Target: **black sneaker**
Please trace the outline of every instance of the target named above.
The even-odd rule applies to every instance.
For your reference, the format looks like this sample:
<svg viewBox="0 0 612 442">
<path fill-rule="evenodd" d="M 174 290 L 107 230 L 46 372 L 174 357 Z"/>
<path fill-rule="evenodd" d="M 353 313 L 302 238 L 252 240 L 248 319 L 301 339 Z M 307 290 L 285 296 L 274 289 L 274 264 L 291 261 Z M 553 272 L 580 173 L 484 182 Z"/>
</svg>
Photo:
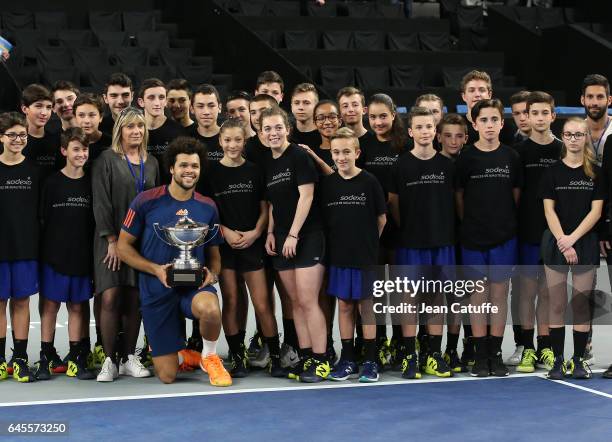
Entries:
<svg viewBox="0 0 612 442">
<path fill-rule="evenodd" d="M 232 378 L 243 378 L 249 376 L 249 365 L 248 358 L 246 354 L 246 347 L 242 343 L 240 350 L 238 354 L 232 354 L 232 358 L 231 365 L 230 374 Z"/>
<path fill-rule="evenodd" d="M 607 370 L 602 374 L 603 378 L 610 379 L 612 379 L 612 365 L 609 366 Z"/>
<path fill-rule="evenodd" d="M 569 362 L 569 366 L 567 368 L 567 375 L 571 375 L 572 378 L 577 379 L 589 379 L 593 376 L 590 368 L 585 359 L 574 356 Z"/>
<path fill-rule="evenodd" d="M 39 381 L 51 379 L 51 371 L 50 362 L 42 352 L 41 352 L 39 361 L 35 363 L 32 372 L 33 376 Z"/>
<path fill-rule="evenodd" d="M 565 378 L 567 371 L 566 365 L 562 356 L 557 356 L 554 360 L 553 366 L 550 371 L 546 375 L 548 379 L 557 380 L 561 380 Z"/>
<path fill-rule="evenodd" d="M 270 360 L 268 366 L 268 371 L 271 377 L 280 378 L 286 378 L 288 374 L 288 369 L 282 367 L 281 362 L 280 356 L 276 355 L 271 355 Z"/>
<path fill-rule="evenodd" d="M 299 382 L 310 383 L 316 383 L 324 381 L 327 378 L 331 371 L 330 365 L 328 361 L 320 361 L 311 357 L 311 362 L 306 370 L 301 373 L 298 378 Z"/>
<path fill-rule="evenodd" d="M 22 383 L 27 383 L 34 382 L 36 379 L 34 375 L 30 370 L 27 359 L 17 358 L 12 357 L 12 374 L 13 378 Z M 48 369 L 48 363 L 47 365 L 47 371 Z"/>
<path fill-rule="evenodd" d="M 490 373 L 492 376 L 501 377 L 509 376 L 509 371 L 506 365 L 504 364 L 501 351 L 494 356 L 489 359 L 490 369 Z"/>
<path fill-rule="evenodd" d="M 296 364 L 288 370 L 287 377 L 290 379 L 299 379 L 299 377 L 304 371 L 308 369 L 308 368 L 311 363 L 311 358 L 300 357 L 300 358 Z"/>
<path fill-rule="evenodd" d="M 49 361 L 49 368 L 53 373 L 58 374 L 66 373 L 67 369 L 67 359 L 62 360 L 55 349 L 53 348 L 54 353 Z"/>
<path fill-rule="evenodd" d="M 247 354 L 249 358 L 255 358 L 263 346 L 263 343 L 261 335 L 257 331 L 254 336 L 250 339 L 250 343 L 249 345 Z"/>
<path fill-rule="evenodd" d="M 412 353 L 408 355 L 405 355 L 402 362 L 402 378 L 407 379 L 419 379 L 422 377 L 421 373 L 419 369 L 419 363 L 417 353 Z"/>
<path fill-rule="evenodd" d="M 65 374 L 69 377 L 75 377 L 80 380 L 91 380 L 97 378 L 94 372 L 88 369 L 87 364 L 87 354 L 82 354 L 75 358 L 68 361 L 68 368 Z"/>
<path fill-rule="evenodd" d="M 478 359 L 474 361 L 471 370 L 470 375 L 474 377 L 488 377 L 490 374 L 489 364 L 487 359 Z"/>
<path fill-rule="evenodd" d="M 199 338 L 192 336 L 187 340 L 186 345 L 186 349 L 193 350 L 198 352 L 201 353 L 203 349 L 203 342 L 202 338 Z"/>
<path fill-rule="evenodd" d="M 467 371 L 466 367 L 461 363 L 459 356 L 456 350 L 452 349 L 453 350 L 448 350 L 443 354 L 444 359 L 450 368 L 452 372 L 456 373 L 463 372 Z"/>
</svg>

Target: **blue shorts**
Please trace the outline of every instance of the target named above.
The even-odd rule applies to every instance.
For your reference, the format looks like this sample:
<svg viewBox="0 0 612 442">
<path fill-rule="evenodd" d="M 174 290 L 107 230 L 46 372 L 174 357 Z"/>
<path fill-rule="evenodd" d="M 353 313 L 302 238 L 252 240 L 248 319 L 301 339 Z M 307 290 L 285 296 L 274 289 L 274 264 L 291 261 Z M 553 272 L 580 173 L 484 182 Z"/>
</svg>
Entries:
<svg viewBox="0 0 612 442">
<path fill-rule="evenodd" d="M 360 300 L 365 298 L 362 288 L 363 280 L 363 272 L 361 269 L 330 266 L 328 269 L 328 280 L 327 293 L 333 296 L 346 301 Z"/>
<path fill-rule="evenodd" d="M 541 248 L 539 243 L 535 244 L 523 242 L 519 242 L 518 251 L 519 274 L 531 278 L 536 278 L 544 272 L 542 270 L 543 266 L 541 260 Z"/>
<path fill-rule="evenodd" d="M 500 245 L 484 251 L 468 249 L 462 246 L 462 256 L 464 276 L 467 279 L 479 280 L 485 277 L 494 282 L 501 282 L 510 279 L 513 269 L 516 264 L 518 259 L 517 252 L 517 239 L 515 237 Z"/>
<path fill-rule="evenodd" d="M 184 336 L 184 323 L 183 318 L 194 319 L 191 307 L 193 299 L 198 293 L 205 292 L 210 292 L 216 295 L 217 293 L 213 286 L 207 286 L 200 289 L 195 289 L 183 290 L 172 292 L 172 294 L 154 302 L 147 303 L 143 302 L 143 294 L 141 291 L 141 309 L 145 333 L 148 339 L 153 357 L 175 353 L 185 348 Z"/>
<path fill-rule="evenodd" d="M 57 272 L 49 265 L 43 263 L 40 275 L 40 295 L 50 300 L 61 303 L 66 302 L 79 303 L 87 301 L 93 296 L 93 285 L 91 277 L 83 276 L 69 276 Z"/>
<path fill-rule="evenodd" d="M 0 300 L 7 300 L 10 298 L 24 298 L 35 294 L 39 291 L 38 274 L 38 262 L 33 260 L 24 260 L 20 261 L 6 261 L 0 262 Z"/>
<path fill-rule="evenodd" d="M 392 277 L 401 276 L 405 276 L 411 279 L 416 280 L 420 278 L 433 279 L 455 279 L 455 274 L 456 254 L 454 246 L 444 246 L 444 247 L 421 249 L 405 248 L 398 248 L 396 252 L 396 266 L 408 266 L 404 268 L 397 268 L 395 272 L 392 272 Z"/>
</svg>

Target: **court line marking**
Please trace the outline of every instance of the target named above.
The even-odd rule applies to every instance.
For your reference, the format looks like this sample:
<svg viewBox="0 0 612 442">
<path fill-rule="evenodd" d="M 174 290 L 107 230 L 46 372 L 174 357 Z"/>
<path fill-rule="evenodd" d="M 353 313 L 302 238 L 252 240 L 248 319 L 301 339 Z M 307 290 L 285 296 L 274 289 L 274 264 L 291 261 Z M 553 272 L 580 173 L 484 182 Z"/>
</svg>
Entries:
<svg viewBox="0 0 612 442">
<path fill-rule="evenodd" d="M 553 382 L 570 387 L 591 393 L 597 395 L 604 397 L 608 399 L 612 399 L 612 394 L 611 394 L 597 390 L 586 387 L 568 382 L 563 380 L 550 380 Z"/>
<path fill-rule="evenodd" d="M 341 383 L 325 382 L 321 384 L 280 387 L 271 387 L 236 389 L 225 389 L 191 392 L 142 395 L 116 396 L 47 400 L 0 403 L 0 408 L 39 405 L 72 404 L 76 403 L 152 399 L 205 396 L 252 393 L 293 391 L 304 390 L 319 390 L 349 388 L 358 388 L 377 387 L 395 385 L 407 385 L 454 382 L 473 381 L 504 380 L 531 377 L 539 377 L 545 379 L 543 372 L 537 373 L 517 373 L 507 377 L 492 377 L 480 378 L 468 376 L 445 378 L 439 378 L 412 380 L 383 381 L 375 383 Z M 593 371 L 593 373 L 605 371 L 603 369 Z"/>
</svg>

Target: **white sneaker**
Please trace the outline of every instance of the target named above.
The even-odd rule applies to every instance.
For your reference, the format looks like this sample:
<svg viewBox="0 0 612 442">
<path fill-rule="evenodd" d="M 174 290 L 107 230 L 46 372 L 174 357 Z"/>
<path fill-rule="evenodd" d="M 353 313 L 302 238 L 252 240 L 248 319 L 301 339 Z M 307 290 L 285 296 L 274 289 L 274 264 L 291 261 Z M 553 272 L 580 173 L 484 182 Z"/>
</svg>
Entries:
<svg viewBox="0 0 612 442">
<path fill-rule="evenodd" d="M 143 378 L 152 376 L 151 372 L 142 364 L 138 358 L 133 355 L 128 355 L 127 361 L 120 363 L 119 370 L 119 375 L 128 375 L 137 378 Z"/>
<path fill-rule="evenodd" d="M 117 367 L 112 361 L 110 357 L 106 357 L 102 365 L 99 373 L 96 380 L 99 382 L 111 382 L 118 378 L 118 372 Z"/>
<path fill-rule="evenodd" d="M 525 347 L 521 345 L 517 345 L 515 351 L 506 361 L 505 364 L 507 365 L 514 366 L 518 366 L 520 363 L 522 359 L 522 355 L 524 348 Z"/>
<path fill-rule="evenodd" d="M 270 360 L 270 355 L 268 346 L 266 344 L 260 349 L 255 358 L 249 358 L 249 364 L 254 367 L 263 368 L 267 367 Z"/>
<path fill-rule="evenodd" d="M 293 367 L 299 360 L 299 356 L 296 350 L 291 346 L 285 343 L 283 343 L 280 350 L 281 366 L 282 368 Z"/>
</svg>

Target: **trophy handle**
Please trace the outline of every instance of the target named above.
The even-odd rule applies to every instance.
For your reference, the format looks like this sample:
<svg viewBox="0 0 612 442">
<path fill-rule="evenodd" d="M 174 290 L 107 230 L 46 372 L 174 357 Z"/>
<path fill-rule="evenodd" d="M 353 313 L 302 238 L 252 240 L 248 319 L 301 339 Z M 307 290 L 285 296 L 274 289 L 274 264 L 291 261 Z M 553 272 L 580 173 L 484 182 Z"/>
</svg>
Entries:
<svg viewBox="0 0 612 442">
<path fill-rule="evenodd" d="M 201 245 L 204 245 L 213 240 L 216 236 L 220 230 L 220 225 L 218 224 L 214 224 L 211 230 L 216 228 L 216 230 L 212 236 L 212 237 L 202 243 Z"/>
<path fill-rule="evenodd" d="M 159 227 L 159 223 L 154 223 L 153 225 L 153 229 L 155 233 L 156 236 L 163 242 L 172 247 L 177 247 L 173 244 L 172 244 L 162 237 L 166 235 L 159 236 L 161 235 L 158 232 L 158 230 L 163 230 Z"/>
</svg>

